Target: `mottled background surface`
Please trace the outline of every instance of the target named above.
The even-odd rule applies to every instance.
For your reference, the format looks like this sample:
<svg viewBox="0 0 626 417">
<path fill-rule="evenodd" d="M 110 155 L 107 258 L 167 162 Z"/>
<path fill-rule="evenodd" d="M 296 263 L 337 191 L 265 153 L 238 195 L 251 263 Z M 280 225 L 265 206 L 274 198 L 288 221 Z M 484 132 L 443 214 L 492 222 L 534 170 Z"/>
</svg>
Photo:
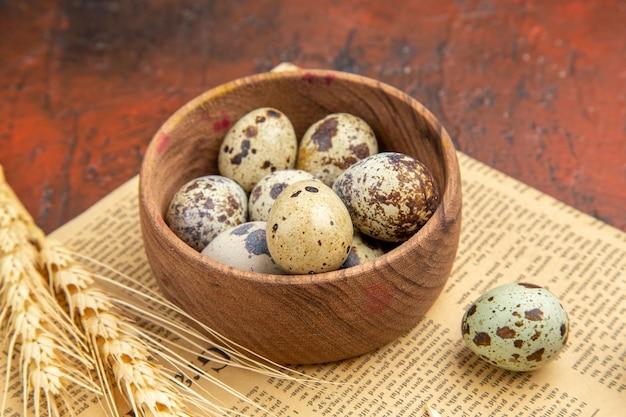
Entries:
<svg viewBox="0 0 626 417">
<path fill-rule="evenodd" d="M 252 73 L 267 70 L 282 61 L 291 61 L 301 66 L 331 68 L 372 76 L 405 90 L 429 107 L 448 129 L 460 150 L 588 213 L 626 231 L 626 2 L 620 0 L 536 1 L 457 0 L 397 1 L 112 1 L 0 1 L 0 160 L 12 185 L 45 231 L 51 231 L 88 207 L 138 171 L 147 142 L 167 116 L 191 98 L 217 84 Z"/>
</svg>

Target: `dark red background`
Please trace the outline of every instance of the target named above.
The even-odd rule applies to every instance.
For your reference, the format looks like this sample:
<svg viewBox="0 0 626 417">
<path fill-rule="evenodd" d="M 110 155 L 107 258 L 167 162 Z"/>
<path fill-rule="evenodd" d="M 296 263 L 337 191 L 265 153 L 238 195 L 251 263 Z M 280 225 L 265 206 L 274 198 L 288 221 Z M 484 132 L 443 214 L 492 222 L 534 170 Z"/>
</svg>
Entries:
<svg viewBox="0 0 626 417">
<path fill-rule="evenodd" d="M 0 1 L 0 160 L 12 185 L 43 228 L 49 232 L 85 209 L 137 172 L 148 140 L 169 114 L 191 98 L 210 87 L 241 76 L 269 69 L 284 60 L 306 67 L 333 68 L 372 76 L 405 90 L 429 107 L 448 129 L 460 150 L 622 229 L 626 230 L 626 2 L 618 0 L 592 1 L 354 1 L 317 0 L 313 1 L 64 1 Z"/>
</svg>

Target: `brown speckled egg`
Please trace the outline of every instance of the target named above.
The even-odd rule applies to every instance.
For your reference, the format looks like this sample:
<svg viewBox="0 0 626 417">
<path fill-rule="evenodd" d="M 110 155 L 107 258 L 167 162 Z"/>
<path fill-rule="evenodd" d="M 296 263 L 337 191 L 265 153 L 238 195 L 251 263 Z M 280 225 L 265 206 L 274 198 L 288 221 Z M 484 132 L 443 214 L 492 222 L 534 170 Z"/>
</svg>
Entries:
<svg viewBox="0 0 626 417">
<path fill-rule="evenodd" d="M 305 133 L 299 146 L 297 168 L 304 170 L 313 174 L 327 185 L 331 186 L 336 178 L 348 167 L 365 158 L 378 152 L 378 145 L 374 133 L 368 124 L 360 118 L 346 113 L 339 113 L 329 115 L 312 125 Z"/>
<path fill-rule="evenodd" d="M 467 310 L 462 320 L 462 337 L 467 346 L 484 360 L 504 369 L 519 371 L 527 371 L 539 368 L 555 356 L 565 345 L 569 331 L 569 323 L 567 314 L 557 297 L 546 289 L 533 284 L 523 283 L 512 283 L 497 287 L 481 295 Z"/>
<path fill-rule="evenodd" d="M 218 155 L 218 165 L 220 174 L 237 181 L 247 193 L 263 177 L 273 171 L 284 169 L 293 168 L 296 161 L 297 141 L 294 129 L 288 118 L 281 112 L 272 108 L 260 108 L 250 112 L 237 121 L 225 136 Z"/>
<path fill-rule="evenodd" d="M 235 181 L 221 176 L 212 175 L 194 179 L 182 186 L 174 196 L 167 211 L 165 220 L 174 233 L 182 240 L 196 250 L 200 251 L 216 236 L 222 231 L 246 221 L 247 203 L 247 198 L 245 193 Z"/>
<path fill-rule="evenodd" d="M 272 259 L 267 246 L 266 237 L 266 222 L 248 222 L 222 232 L 217 236 L 203 249 L 202 254 L 212 259 L 222 263 L 242 270 L 261 273 L 276 274 L 285 274 L 282 270 Z"/>
<path fill-rule="evenodd" d="M 299 181 L 313 179 L 313 175 L 304 171 L 298 170 L 280 170 L 269 174 L 264 177 L 255 185 L 250 194 L 249 203 L 249 219 L 255 221 L 266 221 L 269 215 L 270 210 L 275 201 L 283 190 L 289 185 Z"/>
<path fill-rule="evenodd" d="M 348 257 L 342 265 L 342 268 L 347 268 L 366 263 L 372 261 L 381 256 L 385 253 L 379 242 L 367 236 L 355 231 L 351 247 L 351 250 Z"/>
<path fill-rule="evenodd" d="M 439 202 L 439 193 L 430 171 L 420 162 L 409 156 L 398 153 L 387 152 L 371 156 L 351 166 L 335 182 L 333 188 L 345 204 L 351 214 L 354 225 L 362 232 L 377 239 L 393 242 L 399 242 L 407 239 L 423 226 L 436 210 Z"/>
<path fill-rule="evenodd" d="M 347 209 L 331 189 L 318 180 L 307 180 L 297 182 L 287 187 L 278 198 L 271 209 L 267 224 L 268 246 L 273 259 L 282 269 L 292 274 L 309 274 L 337 270 L 346 259 L 350 250 L 353 236 L 353 227 Z"/>
</svg>

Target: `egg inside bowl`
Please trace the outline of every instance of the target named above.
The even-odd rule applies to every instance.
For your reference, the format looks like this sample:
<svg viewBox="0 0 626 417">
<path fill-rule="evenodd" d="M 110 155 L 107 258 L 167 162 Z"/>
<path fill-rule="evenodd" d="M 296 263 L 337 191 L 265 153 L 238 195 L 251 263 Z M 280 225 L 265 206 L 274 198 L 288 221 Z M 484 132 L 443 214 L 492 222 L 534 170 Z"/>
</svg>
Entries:
<svg viewBox="0 0 626 417">
<path fill-rule="evenodd" d="M 416 101 L 397 89 L 368 78 L 340 72 L 321 70 L 298 70 L 256 75 L 221 85 L 193 99 L 170 117 L 154 136 L 146 153 L 140 176 L 140 218 L 146 253 L 153 272 L 165 295 L 196 318 L 228 338 L 269 359 L 282 363 L 318 363 L 342 359 L 368 352 L 389 342 L 410 330 L 434 303 L 449 275 L 458 245 L 461 215 L 461 193 L 458 163 L 451 139 L 432 114 Z M 425 225 L 408 240 L 374 261 L 346 269 L 311 275 L 271 275 L 248 272 L 232 268 L 204 257 L 177 237 L 165 223 L 164 216 L 174 193 L 187 181 L 200 176 L 218 173 L 217 160 L 222 139 L 232 124 L 249 111 L 260 107 L 273 107 L 283 112 L 293 124 L 297 137 L 301 138 L 310 125 L 331 113 L 349 112 L 365 120 L 373 128 L 381 150 L 400 152 L 416 158 L 430 169 L 440 194 L 440 201 L 435 213 Z"/>
</svg>

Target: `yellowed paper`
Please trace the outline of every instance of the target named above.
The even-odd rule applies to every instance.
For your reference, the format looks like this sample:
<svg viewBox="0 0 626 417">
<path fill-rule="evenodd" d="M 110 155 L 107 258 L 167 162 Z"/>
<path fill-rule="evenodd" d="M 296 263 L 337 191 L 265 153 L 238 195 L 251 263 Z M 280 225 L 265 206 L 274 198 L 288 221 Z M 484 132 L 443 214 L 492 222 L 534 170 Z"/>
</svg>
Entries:
<svg viewBox="0 0 626 417">
<path fill-rule="evenodd" d="M 406 336 L 370 354 L 343 362 L 298 368 L 308 374 L 343 385 L 316 390 L 288 381 L 273 379 L 189 358 L 191 364 L 220 378 L 278 416 L 428 416 L 428 412 L 434 416 L 563 416 L 614 417 L 626 415 L 626 234 L 598 221 L 460 153 L 464 200 L 463 227 L 459 251 L 453 271 L 445 290 L 422 322 Z M 571 318 L 571 332 L 567 347 L 554 362 L 533 373 L 515 373 L 500 370 L 484 362 L 464 347 L 461 341 L 460 321 L 466 306 L 482 292 L 499 284 L 519 280 L 545 286 L 560 297 Z M 144 282 L 154 286 L 143 249 L 139 227 L 137 203 L 137 181 L 136 177 L 53 234 L 73 249 L 102 261 Z M 250 416 L 272 415 L 238 402 L 228 395 L 220 395 L 226 406 Z M 12 378 L 11 389 L 15 395 L 6 416 L 18 416 L 18 379 Z M 81 416 L 99 417 L 104 414 L 85 396 Z"/>
</svg>

